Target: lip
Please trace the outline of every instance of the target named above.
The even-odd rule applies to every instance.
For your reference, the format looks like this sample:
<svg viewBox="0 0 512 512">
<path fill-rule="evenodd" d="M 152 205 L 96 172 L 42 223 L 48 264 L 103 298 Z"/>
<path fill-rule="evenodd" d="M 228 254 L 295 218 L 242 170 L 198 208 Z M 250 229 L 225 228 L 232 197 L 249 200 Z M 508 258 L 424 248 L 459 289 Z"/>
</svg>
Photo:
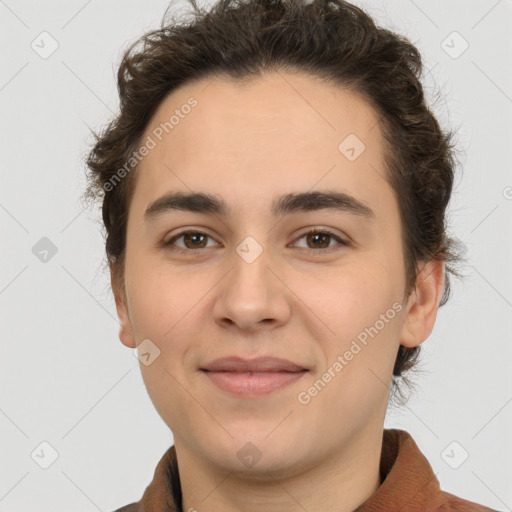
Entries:
<svg viewBox="0 0 512 512">
<path fill-rule="evenodd" d="M 273 357 L 260 357 L 252 359 L 246 359 L 235 355 L 230 357 L 220 358 L 215 360 L 201 368 L 202 370 L 211 371 L 242 372 L 282 372 L 280 371 L 294 372 L 306 370 L 306 368 L 289 360 Z"/>
<path fill-rule="evenodd" d="M 305 375 L 309 370 L 289 360 L 272 357 L 262 357 L 254 359 L 246 359 L 238 357 L 228 357 L 215 360 L 199 370 L 215 385 L 222 390 L 237 396 L 254 396 L 267 394 L 292 384 Z"/>
</svg>

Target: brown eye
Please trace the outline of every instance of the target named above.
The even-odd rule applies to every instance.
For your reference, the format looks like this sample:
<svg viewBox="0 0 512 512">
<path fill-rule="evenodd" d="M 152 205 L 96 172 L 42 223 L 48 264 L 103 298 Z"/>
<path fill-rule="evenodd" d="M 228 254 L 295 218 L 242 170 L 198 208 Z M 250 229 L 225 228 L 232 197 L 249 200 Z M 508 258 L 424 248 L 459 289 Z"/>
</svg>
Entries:
<svg viewBox="0 0 512 512">
<path fill-rule="evenodd" d="M 178 239 L 183 239 L 183 245 L 176 245 L 177 250 L 190 250 L 207 248 L 206 244 L 208 239 L 212 237 L 202 232 L 189 230 L 178 234 L 173 237 L 168 241 L 164 243 L 164 246 L 173 246 Z"/>
<path fill-rule="evenodd" d="M 306 238 L 306 249 L 326 249 L 334 246 L 329 244 L 334 240 L 338 242 L 338 245 L 342 245 L 346 246 L 348 244 L 338 236 L 333 233 L 329 231 L 323 230 L 311 230 L 303 235 L 297 239 L 300 240 Z"/>
<path fill-rule="evenodd" d="M 183 235 L 183 236 L 184 243 L 187 248 L 195 249 L 193 248 L 203 248 L 205 245 L 205 241 L 206 237 L 204 234 L 198 233 L 194 233 L 192 234 L 187 234 Z M 190 246 L 188 245 L 190 242 Z"/>
<path fill-rule="evenodd" d="M 312 234 L 307 234 L 306 237 L 308 243 L 312 243 L 315 247 L 313 248 L 324 248 L 329 247 L 330 237 L 331 239 L 330 235 L 323 233 L 314 233 Z"/>
<path fill-rule="evenodd" d="M 208 239 L 213 240 L 213 238 L 207 234 L 199 231 L 189 230 L 180 233 L 163 243 L 163 247 L 169 247 L 178 251 L 190 252 L 199 249 L 214 247 L 215 245 L 208 245 Z M 306 239 L 306 246 L 298 247 L 302 248 L 315 250 L 322 249 L 331 249 L 337 245 L 348 246 L 349 244 L 335 234 L 327 230 L 322 230 L 314 229 L 300 236 L 297 240 Z M 181 244 L 175 243 L 179 240 L 183 240 Z M 332 244 L 333 241 L 338 243 Z"/>
</svg>

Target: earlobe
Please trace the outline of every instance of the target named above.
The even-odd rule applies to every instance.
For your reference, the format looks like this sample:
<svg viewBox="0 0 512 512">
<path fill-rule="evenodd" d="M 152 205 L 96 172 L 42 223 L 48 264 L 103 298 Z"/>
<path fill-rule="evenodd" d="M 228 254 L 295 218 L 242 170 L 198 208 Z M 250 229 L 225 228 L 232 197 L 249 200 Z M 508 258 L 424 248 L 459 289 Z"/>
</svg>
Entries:
<svg viewBox="0 0 512 512">
<path fill-rule="evenodd" d="M 400 344 L 408 348 L 416 347 L 428 338 L 432 331 L 434 326 L 444 285 L 444 262 L 440 261 L 429 261 L 429 262 L 421 264 L 416 283 L 416 286 L 409 297 L 407 308 L 407 312 L 401 335 Z"/>
<path fill-rule="evenodd" d="M 129 317 L 125 294 L 121 291 L 115 278 L 111 268 L 111 285 L 115 300 L 117 314 L 119 319 L 120 326 L 119 333 L 119 339 L 124 345 L 130 348 L 136 348 L 135 339 L 131 322 Z"/>
</svg>

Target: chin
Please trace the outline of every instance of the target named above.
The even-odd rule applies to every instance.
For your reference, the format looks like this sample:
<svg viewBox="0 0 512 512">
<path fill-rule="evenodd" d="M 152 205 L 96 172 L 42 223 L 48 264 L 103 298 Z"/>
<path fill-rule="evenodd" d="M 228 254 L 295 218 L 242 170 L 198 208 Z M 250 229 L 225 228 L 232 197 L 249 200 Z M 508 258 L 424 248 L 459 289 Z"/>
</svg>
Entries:
<svg viewBox="0 0 512 512">
<path fill-rule="evenodd" d="M 303 454 L 300 448 L 293 440 L 299 441 L 301 437 L 284 431 L 279 435 L 275 432 L 268 435 L 274 427 L 262 430 L 258 429 L 245 431 L 240 435 L 236 435 L 232 430 L 233 438 L 225 439 L 224 443 L 217 437 L 215 441 L 204 443 L 205 437 L 202 437 L 202 450 L 208 450 L 200 456 L 209 458 L 212 464 L 220 466 L 226 470 L 238 475 L 257 480 L 268 480 L 270 472 L 273 477 L 286 478 L 298 473 L 304 465 Z"/>
</svg>

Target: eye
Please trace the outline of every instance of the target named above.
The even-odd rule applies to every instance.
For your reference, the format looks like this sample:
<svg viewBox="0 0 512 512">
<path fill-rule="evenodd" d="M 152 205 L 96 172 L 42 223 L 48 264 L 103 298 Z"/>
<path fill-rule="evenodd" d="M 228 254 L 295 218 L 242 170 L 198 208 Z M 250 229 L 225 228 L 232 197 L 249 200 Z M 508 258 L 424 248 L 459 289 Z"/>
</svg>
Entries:
<svg viewBox="0 0 512 512">
<path fill-rule="evenodd" d="M 211 247 L 207 245 L 207 240 L 214 238 L 203 232 L 192 230 L 188 230 L 177 234 L 162 244 L 165 247 L 172 246 L 173 249 L 180 251 L 188 252 Z M 300 236 L 297 240 L 306 239 L 306 244 L 312 244 L 313 247 L 306 246 L 301 248 L 311 249 L 315 250 L 320 249 L 330 249 L 333 247 L 330 242 L 334 241 L 338 242 L 338 245 L 346 246 L 350 245 L 331 231 L 314 228 Z M 183 239 L 183 245 L 177 245 L 176 241 Z"/>
<path fill-rule="evenodd" d="M 191 230 L 187 230 L 176 235 L 167 241 L 163 243 L 163 246 L 171 246 L 175 245 L 176 240 L 183 239 L 184 246 L 175 246 L 179 250 L 184 250 L 182 251 L 201 249 L 206 247 L 205 243 L 206 239 L 211 238 L 210 236 L 205 233 L 199 231 Z"/>
<path fill-rule="evenodd" d="M 331 241 L 336 240 L 341 246 L 348 246 L 348 243 L 343 240 L 339 236 L 328 230 L 321 230 L 314 228 L 299 237 L 297 240 L 306 239 L 306 244 L 313 244 L 313 249 L 320 249 L 329 248 L 333 247 L 329 245 Z M 311 248 L 307 246 L 306 249 Z"/>
</svg>

